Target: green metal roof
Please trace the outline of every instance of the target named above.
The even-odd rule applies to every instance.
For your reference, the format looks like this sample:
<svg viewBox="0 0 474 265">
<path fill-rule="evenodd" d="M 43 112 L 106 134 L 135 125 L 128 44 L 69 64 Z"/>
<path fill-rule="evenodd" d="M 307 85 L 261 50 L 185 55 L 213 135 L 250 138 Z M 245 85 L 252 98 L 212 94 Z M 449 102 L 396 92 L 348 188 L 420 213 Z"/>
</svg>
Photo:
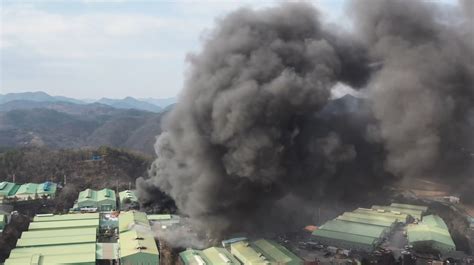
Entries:
<svg viewBox="0 0 474 265">
<path fill-rule="evenodd" d="M 407 230 L 407 234 L 408 240 L 412 246 L 424 245 L 423 246 L 429 245 L 433 248 L 441 252 L 446 252 L 450 251 L 455 250 L 455 245 L 451 237 L 446 225 L 442 219 L 439 216 L 431 215 L 425 217 L 421 223 L 408 226 Z"/>
<path fill-rule="evenodd" d="M 62 264 L 95 264 L 96 259 L 95 255 L 96 243 L 89 243 L 87 244 L 80 244 L 57 246 L 38 247 L 16 248 L 11 251 L 10 256 L 4 263 L 6 265 L 39 265 Z"/>
<path fill-rule="evenodd" d="M 19 189 L 20 185 L 14 183 L 3 181 L 4 182 L 0 182 L 0 197 L 6 197 L 13 196 L 16 192 Z"/>
<path fill-rule="evenodd" d="M 206 256 L 202 251 L 198 250 L 191 249 L 187 249 L 187 250 L 180 252 L 179 255 L 184 265 L 202 265 L 207 264 L 211 265 L 211 261 L 208 260 Z"/>
<path fill-rule="evenodd" d="M 170 220 L 172 219 L 172 215 L 170 214 L 153 214 L 151 215 L 147 215 L 148 220 L 152 221 L 159 220 Z"/>
<path fill-rule="evenodd" d="M 261 253 L 273 264 L 303 264 L 303 260 L 302 260 L 294 254 L 284 247 L 272 241 L 263 239 L 260 239 L 250 243 L 257 252 Z"/>
<path fill-rule="evenodd" d="M 140 262 L 121 262 L 127 264 L 156 264 L 159 259 L 159 254 L 154 237 L 147 233 L 140 232 L 133 230 L 121 233 L 119 238 L 120 252 L 120 259 L 126 261 L 128 257 L 132 256 L 133 260 L 140 260 Z"/>
<path fill-rule="evenodd" d="M 129 199 L 132 202 L 137 202 L 138 200 L 137 198 L 134 190 L 126 190 L 119 192 L 119 195 L 120 201 L 122 204 L 125 199 Z"/>
<path fill-rule="evenodd" d="M 151 229 L 146 213 L 137 211 L 129 211 L 127 212 L 121 212 L 119 216 L 119 233 L 125 232 L 130 230 L 132 226 L 137 225 L 141 226 L 146 229 Z"/>
<path fill-rule="evenodd" d="M 97 231 L 97 229 L 93 227 L 89 227 L 91 228 L 70 228 L 66 229 L 48 230 L 26 231 L 24 231 L 21 235 L 21 239 L 42 238 L 44 239 L 50 237 L 65 237 L 83 235 L 96 235 Z"/>
<path fill-rule="evenodd" d="M 251 246 L 248 242 L 244 241 L 242 241 L 231 244 L 231 253 L 245 265 L 268 264 L 268 262 L 264 256 L 260 253 L 259 253 L 253 248 Z"/>
<path fill-rule="evenodd" d="M 90 189 L 87 189 L 79 193 L 78 201 L 79 203 L 85 201 L 94 201 L 98 202 L 111 200 L 116 201 L 115 191 L 111 189 L 105 189 L 107 188 L 98 191 Z"/>
<path fill-rule="evenodd" d="M 209 262 L 208 264 L 211 265 L 221 265 L 230 264 L 237 265 L 241 264 L 230 252 L 223 248 L 213 247 L 206 249 L 201 252 Z"/>
<path fill-rule="evenodd" d="M 336 218 L 338 220 L 357 223 L 367 224 L 384 227 L 390 227 L 395 223 L 393 222 L 380 220 L 368 218 L 363 218 L 355 217 L 344 214 Z"/>
<path fill-rule="evenodd" d="M 38 188 L 38 184 L 32 183 L 25 183 L 27 184 L 22 184 L 15 194 L 16 195 L 36 195 L 36 192 Z"/>
<path fill-rule="evenodd" d="M 431 227 L 437 227 L 442 229 L 446 231 L 448 231 L 448 228 L 446 224 L 443 220 L 443 219 L 436 215 L 429 215 L 424 217 L 422 223 L 427 225 Z"/>
<path fill-rule="evenodd" d="M 62 246 L 70 244 L 96 243 L 96 234 L 88 235 L 71 235 L 66 237 L 62 236 L 57 237 L 35 238 L 22 238 L 18 239 L 16 247 L 18 248 L 27 247 L 36 247 L 54 245 L 60 245 Z"/>
<path fill-rule="evenodd" d="M 378 210 L 382 210 L 392 212 L 398 212 L 410 215 L 414 218 L 420 219 L 421 220 L 423 212 L 423 211 L 416 210 L 412 209 L 402 208 L 390 206 L 383 206 L 376 205 L 372 206 L 372 209 Z"/>
<path fill-rule="evenodd" d="M 36 215 L 33 220 L 35 222 L 46 222 L 55 221 L 53 222 L 60 221 L 83 220 L 90 219 L 99 219 L 99 213 L 78 213 L 76 214 L 53 215 Z"/>
<path fill-rule="evenodd" d="M 425 212 L 429 209 L 428 208 L 427 206 L 415 205 L 408 204 L 392 203 L 390 206 L 398 208 L 409 209 L 418 211 Z"/>
<path fill-rule="evenodd" d="M 331 220 L 322 225 L 318 230 L 326 230 L 340 232 L 350 234 L 360 235 L 367 236 L 375 238 L 380 238 L 387 228 L 368 224 L 357 223 L 340 220 Z"/>
<path fill-rule="evenodd" d="M 372 209 L 360 208 L 357 209 L 352 212 L 354 213 L 367 215 L 366 216 L 380 216 L 386 217 L 397 220 L 399 222 L 406 222 L 408 217 L 408 215 L 403 213 L 394 213 L 389 211 Z"/>
<path fill-rule="evenodd" d="M 98 191 L 97 192 L 97 200 L 98 202 L 111 200 L 116 201 L 116 195 L 114 190 L 110 189 L 103 189 Z"/>
<path fill-rule="evenodd" d="M 377 240 L 377 238 L 362 235 L 350 234 L 341 232 L 326 230 L 318 229 L 312 233 L 313 236 L 326 238 L 329 239 L 335 239 L 351 243 L 355 243 L 360 244 L 371 246 L 375 244 Z"/>
<path fill-rule="evenodd" d="M 88 219 L 86 220 L 77 220 L 49 222 L 34 222 L 30 223 L 29 228 L 29 230 L 40 230 L 59 229 L 87 227 L 96 227 L 96 229 L 99 225 L 99 220 L 97 219 Z"/>
</svg>

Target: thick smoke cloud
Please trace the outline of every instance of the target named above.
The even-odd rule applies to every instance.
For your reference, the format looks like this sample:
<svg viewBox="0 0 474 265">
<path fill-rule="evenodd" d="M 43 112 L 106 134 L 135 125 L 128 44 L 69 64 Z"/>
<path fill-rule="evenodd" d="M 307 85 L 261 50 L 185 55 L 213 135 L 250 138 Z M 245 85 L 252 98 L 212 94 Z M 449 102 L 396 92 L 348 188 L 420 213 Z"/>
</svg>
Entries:
<svg viewBox="0 0 474 265">
<path fill-rule="evenodd" d="M 330 32 L 321 26 L 318 13 L 311 5 L 303 3 L 284 4 L 278 7 L 259 11 L 240 9 L 221 19 L 206 40 L 201 53 L 189 56 L 190 69 L 180 102 L 168 115 L 164 124 L 165 132 L 160 135 L 155 146 L 158 156 L 150 172 L 151 177 L 138 185 L 142 198 L 154 198 L 149 192 L 157 188 L 173 198 L 178 209 L 192 220 L 198 230 L 210 233 L 211 237 L 234 231 L 272 229 L 281 231 L 278 223 L 292 223 L 281 217 L 298 207 L 294 202 L 305 202 L 305 207 L 326 200 L 336 199 L 343 204 L 366 198 L 394 179 L 424 176 L 440 172 L 447 172 L 465 179 L 472 166 L 470 152 L 474 153 L 472 137 L 474 120 L 473 99 L 473 55 L 472 30 L 469 26 L 472 12 L 458 12 L 456 19 L 440 15 L 440 11 L 432 3 L 417 1 L 384 0 L 378 1 L 353 1 L 350 5 L 356 36 Z M 366 87 L 368 100 L 349 97 L 331 101 L 331 89 L 341 83 L 355 88 Z"/>
<path fill-rule="evenodd" d="M 472 16 L 470 23 L 468 17 L 472 12 L 467 11 L 472 1 L 464 1 L 466 18 L 456 13 L 462 19 L 442 15 L 440 7 L 428 2 L 420 1 L 352 1 L 352 7 L 356 29 L 371 53 L 372 60 L 381 61 L 384 67 L 372 77 L 369 86 L 369 96 L 373 104 L 373 112 L 379 123 L 379 132 L 388 152 L 387 169 L 394 174 L 406 177 L 420 177 L 444 175 L 448 178 L 453 178 L 457 175 L 472 174 L 468 169 L 472 164 L 472 158 L 468 153 L 474 150 L 472 139 L 474 115 L 474 50 Z"/>
</svg>

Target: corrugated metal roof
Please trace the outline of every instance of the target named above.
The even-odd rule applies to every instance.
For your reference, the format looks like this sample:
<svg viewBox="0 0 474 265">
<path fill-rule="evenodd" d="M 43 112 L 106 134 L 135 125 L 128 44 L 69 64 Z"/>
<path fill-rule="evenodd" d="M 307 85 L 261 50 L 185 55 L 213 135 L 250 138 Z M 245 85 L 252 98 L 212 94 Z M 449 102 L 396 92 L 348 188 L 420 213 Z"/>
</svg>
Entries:
<svg viewBox="0 0 474 265">
<path fill-rule="evenodd" d="M 159 254 L 154 237 L 148 233 L 139 232 L 139 231 L 132 230 L 120 234 L 119 240 L 120 250 L 120 259 L 132 255 L 139 254 L 143 254 L 143 253 L 152 255 L 159 256 Z"/>
<path fill-rule="evenodd" d="M 95 255 L 96 243 L 87 243 L 85 244 L 80 244 L 57 246 L 38 247 L 16 248 L 11 251 L 10 256 L 4 263 L 6 265 L 20 265 L 31 264 L 32 257 L 36 257 L 39 262 L 38 265 L 61 264 L 72 264 L 76 263 L 83 264 L 95 264 Z"/>
<path fill-rule="evenodd" d="M 99 202 L 103 201 L 107 201 L 111 200 L 116 201 L 115 191 L 110 189 L 103 189 L 98 191 L 90 189 L 87 189 L 79 193 L 78 202 L 93 201 Z"/>
<path fill-rule="evenodd" d="M 115 191 L 111 189 L 106 189 L 107 188 L 97 191 L 97 201 L 99 202 L 104 201 L 108 201 L 113 200 L 115 203 L 116 199 L 116 196 Z"/>
<path fill-rule="evenodd" d="M 319 230 L 325 230 L 341 232 L 349 234 L 361 235 L 376 238 L 380 238 L 387 228 L 368 224 L 357 223 L 340 220 L 331 220 L 321 226 Z"/>
<path fill-rule="evenodd" d="M 429 215 L 424 217 L 422 223 L 427 225 L 431 227 L 437 227 L 442 229 L 446 231 L 448 231 L 448 228 L 446 224 L 443 220 L 443 219 L 436 215 Z"/>
<path fill-rule="evenodd" d="M 210 265 L 224 265 L 222 264 L 236 265 L 241 264 L 230 252 L 223 248 L 216 247 L 212 247 L 202 251 L 202 253 L 209 262 Z"/>
<path fill-rule="evenodd" d="M 258 264 L 268 264 L 269 262 L 263 254 L 258 252 L 253 248 L 252 248 L 248 242 L 243 241 L 231 244 L 231 253 L 244 264 L 249 264 L 253 265 Z"/>
<path fill-rule="evenodd" d="M 353 222 L 358 223 L 367 224 L 384 227 L 390 227 L 395 223 L 392 221 L 386 221 L 368 218 L 363 218 L 355 217 L 344 214 L 336 218 L 338 220 L 346 221 L 349 222 Z"/>
<path fill-rule="evenodd" d="M 325 230 L 320 229 L 313 232 L 312 235 L 318 237 L 322 237 L 330 239 L 335 239 L 344 241 L 349 242 L 353 242 L 359 244 L 367 245 L 371 246 L 375 244 L 377 240 L 378 239 L 373 237 L 367 236 L 354 234 L 350 234 L 341 232 Z"/>
<path fill-rule="evenodd" d="M 425 212 L 429 209 L 428 208 L 427 206 L 416 205 L 406 204 L 396 203 L 392 203 L 391 206 L 394 207 L 398 208 L 409 209 L 418 211 Z"/>
<path fill-rule="evenodd" d="M 211 264 L 211 261 L 208 260 L 206 256 L 202 251 L 198 250 L 191 249 L 187 249 L 187 250 L 180 252 L 179 255 L 184 265 L 200 265 Z"/>
<path fill-rule="evenodd" d="M 129 231 L 133 226 L 138 225 L 145 229 L 151 229 L 146 213 L 137 211 L 129 211 L 127 212 L 121 212 L 119 216 L 119 233 L 126 232 L 124 231 Z"/>
<path fill-rule="evenodd" d="M 59 229 L 71 228 L 88 227 L 96 227 L 96 229 L 99 225 L 99 220 L 97 219 L 89 219 L 87 220 L 72 220 L 68 221 L 46 222 L 34 222 L 30 223 L 29 228 L 29 230 L 38 230 Z"/>
<path fill-rule="evenodd" d="M 99 219 L 99 213 L 76 213 L 78 214 L 74 214 L 54 215 L 37 215 L 35 216 L 33 221 L 36 222 L 40 222 L 61 221 L 81 220 L 92 219 Z"/>
<path fill-rule="evenodd" d="M 408 215 L 403 213 L 395 213 L 388 211 L 379 211 L 375 209 L 357 208 L 359 209 L 354 210 L 353 213 L 360 213 L 366 215 L 371 215 L 382 216 L 396 219 L 399 222 L 406 222 L 408 217 Z"/>
<path fill-rule="evenodd" d="M 20 185 L 14 183 L 3 181 L 4 182 L 0 182 L 0 197 L 6 197 L 13 196 L 16 192 L 19 189 Z"/>
<path fill-rule="evenodd" d="M 421 220 L 423 212 L 423 211 L 416 210 L 412 209 L 402 208 L 390 206 L 383 206 L 376 205 L 372 206 L 372 209 L 379 210 L 381 210 L 393 212 L 398 212 L 410 215 L 414 218 L 420 219 Z"/>
<path fill-rule="evenodd" d="M 303 264 L 303 260 L 302 260 L 284 247 L 272 241 L 263 239 L 259 239 L 251 243 L 251 244 L 256 250 L 264 255 L 271 263 L 282 264 Z"/>
<path fill-rule="evenodd" d="M 48 230 L 26 231 L 24 231 L 21 235 L 21 239 L 38 238 L 59 237 L 65 237 L 81 235 L 96 235 L 97 231 L 97 229 L 93 227 L 89 227 L 91 228 L 76 228 L 66 229 Z"/>
<path fill-rule="evenodd" d="M 442 219 L 438 216 L 432 215 L 434 216 L 426 216 L 421 223 L 417 224 L 409 225 L 407 229 L 407 235 L 409 243 L 415 246 L 420 243 L 425 245 L 430 244 L 432 248 L 436 249 L 441 252 L 446 252 L 450 251 L 455 250 L 455 245 L 451 237 L 446 225 Z"/>
<path fill-rule="evenodd" d="M 16 195 L 36 195 L 36 192 L 38 188 L 38 184 L 32 183 L 25 183 L 27 184 L 22 184 L 15 194 Z"/>
<path fill-rule="evenodd" d="M 71 244 L 96 243 L 96 234 L 88 235 L 71 235 L 66 237 L 62 236 L 56 237 L 34 238 L 22 238 L 18 239 L 16 247 L 18 248 L 27 247 L 35 247 L 55 245 L 59 245 L 63 246 Z"/>
</svg>

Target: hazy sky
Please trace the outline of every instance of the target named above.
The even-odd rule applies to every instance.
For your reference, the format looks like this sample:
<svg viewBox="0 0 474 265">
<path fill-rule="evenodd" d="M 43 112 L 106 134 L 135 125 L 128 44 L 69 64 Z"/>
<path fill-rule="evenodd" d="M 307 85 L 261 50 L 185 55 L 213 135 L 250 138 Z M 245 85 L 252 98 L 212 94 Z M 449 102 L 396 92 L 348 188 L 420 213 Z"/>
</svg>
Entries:
<svg viewBox="0 0 474 265">
<path fill-rule="evenodd" d="M 122 98 L 126 96 L 143 97 L 171 97 L 177 95 L 182 87 L 186 66 L 186 54 L 190 52 L 198 52 L 202 40 L 213 26 L 215 19 L 241 6 L 256 8 L 263 8 L 276 5 L 276 1 L 178 1 L 124 0 L 0 0 L 0 94 L 15 92 L 34 91 L 42 90 L 53 95 L 62 95 L 80 98 L 98 98 L 103 97 Z M 321 10 L 324 21 L 342 23 L 348 19 L 344 17 L 344 0 L 321 0 L 312 2 Z"/>
</svg>

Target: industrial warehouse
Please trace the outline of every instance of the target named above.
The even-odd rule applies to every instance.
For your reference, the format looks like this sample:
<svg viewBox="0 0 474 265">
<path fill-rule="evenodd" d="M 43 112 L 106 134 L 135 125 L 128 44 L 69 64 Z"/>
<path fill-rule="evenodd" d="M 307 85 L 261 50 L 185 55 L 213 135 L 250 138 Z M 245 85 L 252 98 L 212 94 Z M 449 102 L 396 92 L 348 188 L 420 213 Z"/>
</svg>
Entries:
<svg viewBox="0 0 474 265">
<path fill-rule="evenodd" d="M 115 191 L 108 189 L 103 189 L 98 191 L 90 189 L 87 189 L 79 193 L 78 199 L 72 210 L 77 210 L 96 211 L 94 210 L 103 211 L 109 211 L 116 210 L 117 206 L 116 197 Z"/>
<path fill-rule="evenodd" d="M 125 229 L 134 224 L 139 224 L 143 227 L 150 227 L 146 218 L 146 214 L 141 212 L 123 212 L 115 230 L 119 230 L 115 237 L 103 237 L 103 233 L 109 230 L 105 229 L 111 223 L 103 222 L 101 216 L 105 213 L 83 213 L 60 215 L 37 215 L 29 226 L 28 231 L 23 232 L 17 243 L 16 248 L 11 251 L 10 257 L 6 260 L 5 265 L 12 264 L 95 264 L 99 261 L 107 261 L 130 265 L 150 265 L 159 263 L 159 252 L 154 238 L 151 231 Z"/>
<path fill-rule="evenodd" d="M 429 208 L 415 205 L 393 203 L 389 206 L 374 206 L 370 209 L 363 208 L 359 208 L 351 212 L 346 212 L 334 219 L 327 222 L 312 232 L 312 240 L 324 245 L 355 251 L 373 252 L 385 242 L 389 241 L 391 236 L 396 229 L 402 231 L 407 238 L 405 248 L 413 248 L 417 251 L 424 252 L 434 252 L 444 254 L 455 250 L 455 246 L 448 229 L 445 223 L 439 216 L 433 215 L 424 216 Z"/>
<path fill-rule="evenodd" d="M 53 199 L 55 196 L 57 188 L 57 184 L 48 181 L 40 184 L 32 183 L 19 184 L 11 182 L 0 182 L 0 202 L 6 202 L 9 200 L 23 201 L 26 200 L 33 200 L 45 198 L 46 199 Z"/>
<path fill-rule="evenodd" d="M 167 230 L 173 234 L 175 228 L 185 227 L 184 222 L 186 218 L 173 214 L 149 214 L 136 210 L 127 210 L 130 203 L 139 203 L 133 190 L 125 190 L 117 193 L 110 189 L 95 190 L 87 189 L 80 192 L 74 207 L 69 214 L 58 215 L 50 214 L 37 214 L 18 240 L 16 246 L 4 264 L 103 264 L 154 265 L 161 263 L 161 246 L 157 236 L 158 232 Z M 177 262 L 183 265 L 242 264 L 285 264 L 292 265 L 308 263 L 317 264 L 324 264 L 327 253 L 336 256 L 343 252 L 342 257 L 361 257 L 360 253 L 374 253 L 381 249 L 386 248 L 394 234 L 404 231 L 405 235 L 403 245 L 399 246 L 400 250 L 408 249 L 422 253 L 449 253 L 457 249 L 446 224 L 439 216 L 433 214 L 427 215 L 429 210 L 427 206 L 393 203 L 388 206 L 375 205 L 370 208 L 358 208 L 349 212 L 345 212 L 314 229 L 308 238 L 311 243 L 317 244 L 316 256 L 309 257 L 303 254 L 293 245 L 275 238 L 269 239 L 238 237 L 223 241 L 221 246 L 214 246 L 204 249 L 190 248 L 177 252 Z M 41 185 L 27 185 L 21 191 L 39 193 L 38 189 Z M 20 190 L 21 185 L 14 186 L 8 183 L 4 185 L 5 194 L 9 194 L 9 190 Z M 8 215 L 2 215 L 0 222 L 0 231 L 7 223 Z M 192 231 L 186 227 L 185 232 L 190 236 Z M 114 211 L 121 208 L 121 212 Z"/>
<path fill-rule="evenodd" d="M 225 264 L 279 264 L 292 265 L 303 264 L 303 260 L 284 247 L 270 240 L 261 239 L 251 242 L 250 242 L 245 238 L 232 243 L 227 247 L 230 249 L 216 247 L 212 247 L 201 251 L 200 250 L 188 249 L 180 253 L 180 260 L 182 265 L 199 265 L 206 264 L 210 265 Z"/>
</svg>

